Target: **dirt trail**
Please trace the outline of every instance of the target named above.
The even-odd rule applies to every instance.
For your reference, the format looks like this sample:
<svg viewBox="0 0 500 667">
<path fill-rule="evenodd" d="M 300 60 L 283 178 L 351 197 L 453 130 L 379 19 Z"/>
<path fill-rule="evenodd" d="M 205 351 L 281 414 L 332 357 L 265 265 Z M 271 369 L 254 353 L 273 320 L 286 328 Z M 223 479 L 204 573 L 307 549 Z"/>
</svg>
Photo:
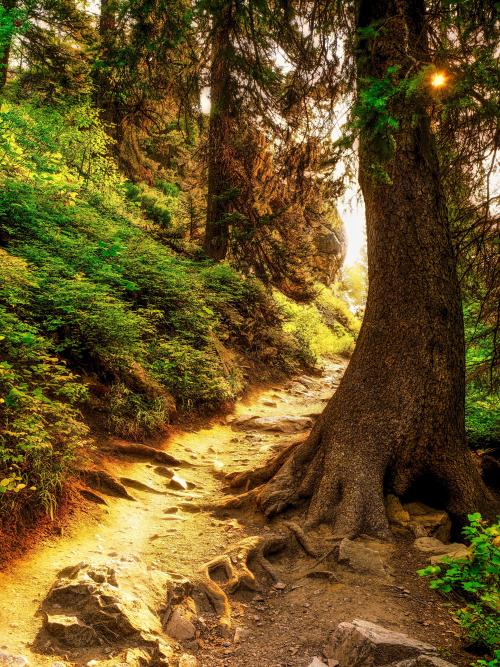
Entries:
<svg viewBox="0 0 500 667">
<path fill-rule="evenodd" d="M 81 658 L 39 655 L 32 646 L 42 622 L 39 607 L 61 569 L 83 561 L 99 564 L 116 555 L 134 556 L 159 569 L 183 574 L 188 577 L 205 563 L 245 536 L 258 534 L 270 529 L 259 515 L 236 513 L 218 519 L 198 506 L 221 498 L 224 472 L 255 466 L 283 447 L 296 435 L 253 427 L 236 427 L 232 420 L 243 416 L 270 417 L 307 417 L 319 414 L 338 383 L 345 367 L 345 361 L 339 360 L 328 364 L 322 378 L 304 376 L 279 387 L 256 391 L 238 403 L 229 418 L 216 420 L 202 430 L 174 432 L 163 445 L 170 453 L 191 464 L 176 471 L 187 483 L 188 489 L 171 489 L 164 465 L 115 457 L 106 463 L 107 470 L 124 483 L 135 501 L 106 496 L 106 506 L 95 506 L 67 528 L 62 536 L 46 539 L 0 575 L 0 649 L 26 656 L 32 665 L 85 665 L 88 659 L 82 654 Z M 446 610 L 414 575 L 415 569 L 427 560 L 412 552 L 408 544 L 400 543 L 392 548 L 393 580 L 384 580 L 343 570 L 328 576 L 330 565 L 325 561 L 326 575 L 300 576 L 305 556 L 293 551 L 283 555 L 274 563 L 287 587 L 267 587 L 260 593 L 240 591 L 234 598 L 234 619 L 239 629 L 236 642 L 211 633 L 187 647 L 205 667 L 218 666 L 306 667 L 314 655 L 320 655 L 329 633 L 339 621 L 363 618 L 435 643 L 458 665 L 469 664 L 457 649 L 457 630 Z"/>
</svg>

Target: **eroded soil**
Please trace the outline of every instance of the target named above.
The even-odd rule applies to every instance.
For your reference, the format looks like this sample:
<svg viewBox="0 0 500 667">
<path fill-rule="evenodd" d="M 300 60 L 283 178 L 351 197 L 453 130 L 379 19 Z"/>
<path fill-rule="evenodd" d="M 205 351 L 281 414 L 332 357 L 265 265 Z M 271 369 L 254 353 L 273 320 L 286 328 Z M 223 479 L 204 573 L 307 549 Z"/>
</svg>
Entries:
<svg viewBox="0 0 500 667">
<path fill-rule="evenodd" d="M 126 457 L 112 457 L 99 464 L 124 484 L 135 501 L 102 495 L 106 505 L 87 503 L 61 534 L 46 538 L 0 574 L 0 648 L 28 657 L 31 665 L 48 666 L 57 661 L 66 666 L 82 666 L 101 656 L 88 650 L 64 655 L 44 654 L 36 640 L 42 621 L 39 609 L 59 570 L 82 561 L 99 564 L 117 556 L 136 556 L 150 566 L 191 577 L 201 566 L 246 536 L 262 534 L 276 527 L 265 523 L 262 516 L 248 511 L 232 511 L 215 517 L 205 506 L 224 497 L 224 472 L 255 467 L 300 434 L 269 431 L 250 425 L 235 426 L 234 417 L 314 416 L 319 414 L 341 378 L 346 362 L 338 360 L 327 365 L 322 377 L 302 376 L 282 386 L 259 389 L 238 403 L 232 416 L 214 420 L 203 429 L 174 431 L 161 447 L 189 465 L 174 471 L 186 482 L 172 488 L 168 466 Z M 437 645 L 443 657 L 458 665 L 468 665 L 472 659 L 460 649 L 459 630 L 451 619 L 444 601 L 428 591 L 426 583 L 417 577 L 414 570 L 427 564 L 428 557 L 412 549 L 412 539 L 400 537 L 393 545 L 382 546 L 391 576 L 387 578 L 358 572 L 337 563 L 333 556 L 318 561 L 306 555 L 298 545 L 277 555 L 272 561 L 281 582 L 276 586 L 262 578 L 262 591 L 237 591 L 232 598 L 236 636 L 221 637 L 209 623 L 198 639 L 188 641 L 178 649 L 197 656 L 200 666 L 307 667 L 314 656 L 321 656 L 328 636 L 339 622 L 361 617 Z M 324 553 L 328 553 L 328 536 L 325 532 Z M 317 544 L 321 544 L 322 534 L 317 534 Z"/>
</svg>

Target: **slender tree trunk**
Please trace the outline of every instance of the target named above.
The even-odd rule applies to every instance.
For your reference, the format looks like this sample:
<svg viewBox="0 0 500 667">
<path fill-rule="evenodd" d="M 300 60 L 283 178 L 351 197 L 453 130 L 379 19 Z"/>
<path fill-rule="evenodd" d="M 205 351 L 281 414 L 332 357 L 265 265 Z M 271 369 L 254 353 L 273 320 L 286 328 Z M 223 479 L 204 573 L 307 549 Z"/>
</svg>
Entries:
<svg viewBox="0 0 500 667">
<path fill-rule="evenodd" d="M 0 57 L 0 90 L 3 90 L 7 82 L 9 64 L 10 60 L 10 55 L 12 44 L 12 35 L 10 35 L 2 45 L 2 49 Z M 2 0 L 2 5 L 5 10 L 10 11 L 16 7 L 16 0 Z"/>
<path fill-rule="evenodd" d="M 235 86 L 231 72 L 233 49 L 231 40 L 233 31 L 232 1 L 229 0 L 214 14 L 214 23 L 212 35 L 212 47 L 210 81 L 211 108 L 210 112 L 208 146 L 208 190 L 207 213 L 204 243 L 204 249 L 208 256 L 217 260 L 223 260 L 228 252 L 229 236 L 229 217 L 231 210 L 231 180 L 229 175 L 230 163 L 230 142 L 234 126 L 234 106 Z"/>
<path fill-rule="evenodd" d="M 410 490 L 431 493 L 437 506 L 445 507 L 457 518 L 483 507 L 488 494 L 466 447 L 464 420 L 464 341 L 460 294 L 444 199 L 440 184 L 439 166 L 424 98 L 402 102 L 395 111 L 399 121 L 393 157 L 384 165 L 391 182 L 376 176 L 373 167 L 380 158 L 369 130 L 361 132 L 359 152 L 359 176 L 366 207 L 369 277 L 369 288 L 365 316 L 356 348 L 341 384 L 305 442 L 291 450 L 284 463 L 257 472 L 255 482 L 271 480 L 256 490 L 259 504 L 267 514 L 281 512 L 286 506 L 309 500 L 308 518 L 311 523 L 332 521 L 339 536 L 364 533 L 383 534 L 388 528 L 384 504 L 384 493 L 407 494 Z M 378 38 L 361 45 L 357 56 L 360 87 L 367 77 L 385 78 L 388 66 L 401 65 L 400 76 L 426 51 L 423 0 L 360 0 L 358 22 L 360 29 L 377 21 L 381 28 Z"/>
</svg>

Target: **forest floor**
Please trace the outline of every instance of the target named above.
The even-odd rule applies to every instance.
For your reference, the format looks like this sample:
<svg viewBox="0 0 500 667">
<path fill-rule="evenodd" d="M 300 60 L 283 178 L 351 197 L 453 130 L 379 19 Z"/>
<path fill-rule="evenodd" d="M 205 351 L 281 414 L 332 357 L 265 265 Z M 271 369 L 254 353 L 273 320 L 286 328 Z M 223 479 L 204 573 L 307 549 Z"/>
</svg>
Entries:
<svg viewBox="0 0 500 667">
<path fill-rule="evenodd" d="M 294 418 L 282 428 L 298 431 L 320 412 L 338 384 L 347 362 L 341 359 L 327 363 L 321 376 L 301 376 L 282 385 L 256 389 L 238 402 L 232 415 L 212 419 L 208 424 L 174 430 L 160 447 L 189 464 L 178 470 L 180 488 L 173 488 L 164 465 L 128 457 L 110 457 L 98 463 L 123 483 L 135 500 L 104 496 L 106 505 L 83 501 L 57 533 L 44 537 L 0 573 L 0 650 L 27 657 L 30 665 L 45 666 L 117 665 L 108 650 L 85 649 L 54 653 L 39 637 L 42 620 L 40 606 L 60 570 L 84 561 L 104 565 L 116 557 L 139 559 L 149 567 L 190 577 L 206 563 L 245 537 L 263 534 L 273 529 L 257 512 L 236 510 L 216 515 L 205 509 L 207 503 L 224 498 L 224 471 L 254 467 L 301 434 L 267 430 L 250 422 L 238 423 L 243 417 Z M 202 667 L 307 667 L 315 656 L 321 656 L 327 639 L 339 622 L 362 618 L 436 645 L 442 657 L 457 665 L 469 665 L 472 659 L 460 649 L 460 632 L 443 600 L 428 590 L 428 584 L 414 573 L 428 563 L 428 555 L 414 550 L 410 537 L 401 536 L 392 545 L 373 545 L 384 555 L 388 576 L 359 572 L 325 559 L 320 566 L 297 546 L 271 558 L 281 583 L 274 586 L 269 582 L 258 591 L 237 591 L 231 598 L 236 636 L 221 637 L 208 622 L 203 631 L 177 648 L 196 657 Z"/>
</svg>

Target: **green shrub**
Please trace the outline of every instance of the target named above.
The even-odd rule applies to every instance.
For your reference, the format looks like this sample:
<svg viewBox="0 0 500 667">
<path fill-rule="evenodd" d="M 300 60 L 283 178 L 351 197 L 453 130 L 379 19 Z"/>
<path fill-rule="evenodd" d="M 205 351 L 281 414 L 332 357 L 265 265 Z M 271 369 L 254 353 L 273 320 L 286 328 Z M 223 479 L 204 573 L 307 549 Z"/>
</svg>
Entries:
<svg viewBox="0 0 500 667">
<path fill-rule="evenodd" d="M 157 433 L 168 423 L 170 415 L 170 404 L 167 398 L 162 396 L 148 397 L 132 390 L 123 383 L 119 382 L 112 385 L 110 391 L 106 394 L 105 417 L 106 424 L 110 431 L 123 437 L 139 438 Z"/>
<path fill-rule="evenodd" d="M 349 318 L 345 312 L 349 308 L 338 298 L 331 294 L 324 294 L 328 291 L 325 289 L 320 292 L 318 299 L 309 304 L 299 304 L 276 292 L 275 297 L 285 319 L 284 330 L 294 337 L 308 362 L 314 364 L 322 357 L 330 357 L 337 354 L 349 355 L 354 348 L 355 337 L 353 331 L 346 328 L 339 319 L 339 312 L 344 320 L 351 322 L 353 329 L 356 329 L 356 320 L 349 312 Z"/>
<path fill-rule="evenodd" d="M 469 443 L 472 447 L 487 446 L 500 442 L 500 395 L 498 391 L 493 392 L 486 386 L 472 382 L 468 382 L 466 388 L 466 398 L 465 413 L 466 429 Z"/>
<path fill-rule="evenodd" d="M 152 364 L 151 369 L 153 376 L 163 384 L 179 399 L 181 407 L 186 409 L 203 406 L 214 408 L 228 400 L 233 400 L 242 387 L 241 376 L 239 370 L 222 362 L 215 349 L 197 350 L 180 339 L 172 339 L 162 342 L 155 346 L 155 354 L 158 358 Z"/>
<path fill-rule="evenodd" d="M 432 577 L 430 587 L 439 591 L 452 599 L 463 600 L 464 605 L 452 612 L 464 629 L 469 639 L 473 644 L 483 648 L 490 653 L 498 652 L 500 648 L 500 520 L 489 526 L 478 513 L 469 515 L 469 525 L 463 529 L 463 534 L 470 544 L 468 557 L 455 559 L 449 558 L 445 559 L 442 566 L 430 566 L 419 571 L 419 575 Z M 493 663 L 483 662 L 483 664 L 497 664 L 494 658 Z"/>
<path fill-rule="evenodd" d="M 86 443 L 87 428 L 83 423 L 77 407 L 87 397 L 85 388 L 54 353 L 49 342 L 43 339 L 33 327 L 23 323 L 0 306 L 0 420 L 2 426 L 0 430 L 0 517 L 4 517 L 28 504 L 35 507 L 41 505 L 48 513 L 53 513 L 61 483 L 70 467 L 76 449 Z"/>
</svg>

